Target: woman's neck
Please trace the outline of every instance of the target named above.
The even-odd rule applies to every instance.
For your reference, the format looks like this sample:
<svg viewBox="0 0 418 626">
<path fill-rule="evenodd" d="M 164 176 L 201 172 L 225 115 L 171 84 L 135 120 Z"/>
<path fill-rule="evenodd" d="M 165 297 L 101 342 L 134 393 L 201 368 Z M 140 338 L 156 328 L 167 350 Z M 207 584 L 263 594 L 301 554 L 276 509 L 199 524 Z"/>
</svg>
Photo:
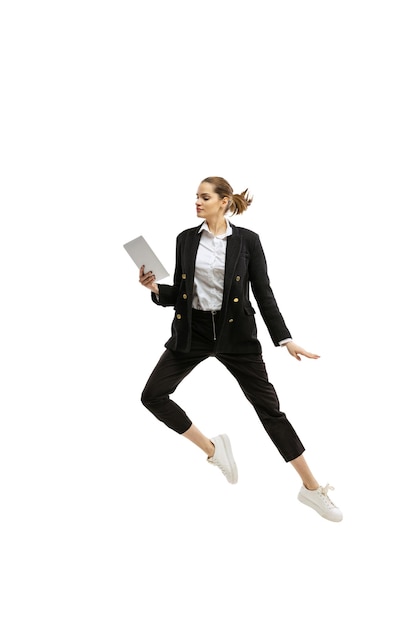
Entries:
<svg viewBox="0 0 418 626">
<path fill-rule="evenodd" d="M 211 233 L 215 236 L 217 236 L 225 233 L 227 229 L 227 224 L 226 220 L 223 216 L 222 218 L 213 220 L 206 220 L 206 222 Z"/>
</svg>

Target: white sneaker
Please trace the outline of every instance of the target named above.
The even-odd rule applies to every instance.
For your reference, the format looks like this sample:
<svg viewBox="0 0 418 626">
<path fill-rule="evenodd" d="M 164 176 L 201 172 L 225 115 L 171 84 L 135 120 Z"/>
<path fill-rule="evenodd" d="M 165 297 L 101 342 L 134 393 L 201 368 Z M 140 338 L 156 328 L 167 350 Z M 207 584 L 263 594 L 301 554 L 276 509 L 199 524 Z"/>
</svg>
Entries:
<svg viewBox="0 0 418 626">
<path fill-rule="evenodd" d="M 238 471 L 233 456 L 230 442 L 228 437 L 226 434 L 222 434 L 211 439 L 211 440 L 215 447 L 215 451 L 213 457 L 208 457 L 207 461 L 220 469 L 230 483 L 235 484 L 238 480 Z"/>
<path fill-rule="evenodd" d="M 315 490 L 309 490 L 303 486 L 302 486 L 298 495 L 298 500 L 317 511 L 320 515 L 330 521 L 338 522 L 343 519 L 343 514 L 330 499 L 327 494 L 328 490 L 333 490 L 334 488 L 328 484 L 324 487 L 320 487 Z"/>
</svg>

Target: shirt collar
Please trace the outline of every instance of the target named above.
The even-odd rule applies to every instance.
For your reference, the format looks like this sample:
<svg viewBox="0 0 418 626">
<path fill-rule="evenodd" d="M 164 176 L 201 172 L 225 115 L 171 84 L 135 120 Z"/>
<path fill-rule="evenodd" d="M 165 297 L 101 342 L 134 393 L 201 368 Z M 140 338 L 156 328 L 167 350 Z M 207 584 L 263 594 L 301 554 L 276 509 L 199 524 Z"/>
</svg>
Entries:
<svg viewBox="0 0 418 626">
<path fill-rule="evenodd" d="M 228 219 L 226 219 L 227 225 L 227 227 L 226 232 L 221 235 L 216 236 L 219 238 L 224 238 L 230 236 L 232 233 L 232 228 L 231 224 Z M 200 233 L 205 230 L 210 235 L 214 236 L 210 231 L 208 226 L 205 220 L 204 220 L 201 225 L 198 232 Z"/>
</svg>

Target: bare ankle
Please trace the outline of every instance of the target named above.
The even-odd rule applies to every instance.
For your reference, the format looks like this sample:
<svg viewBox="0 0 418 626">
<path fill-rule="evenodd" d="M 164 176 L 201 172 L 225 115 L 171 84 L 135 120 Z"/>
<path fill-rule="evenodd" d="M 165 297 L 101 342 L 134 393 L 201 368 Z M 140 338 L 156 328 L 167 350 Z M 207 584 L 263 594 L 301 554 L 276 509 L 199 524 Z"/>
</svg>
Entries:
<svg viewBox="0 0 418 626">
<path fill-rule="evenodd" d="M 303 484 L 306 489 L 311 490 L 315 490 L 319 488 L 319 484 L 315 482 L 316 483 L 306 483 L 304 482 Z"/>
</svg>

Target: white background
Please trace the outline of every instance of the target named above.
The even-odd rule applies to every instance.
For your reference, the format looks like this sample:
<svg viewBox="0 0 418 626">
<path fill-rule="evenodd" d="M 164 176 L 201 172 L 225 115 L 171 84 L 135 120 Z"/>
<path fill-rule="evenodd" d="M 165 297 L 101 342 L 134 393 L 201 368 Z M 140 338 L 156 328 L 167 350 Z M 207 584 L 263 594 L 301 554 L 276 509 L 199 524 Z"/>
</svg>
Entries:
<svg viewBox="0 0 418 626">
<path fill-rule="evenodd" d="M 279 1 L 145 2 L 113 1 L 31 2 L 3 1 L 0 14 L 1 80 L 1 473 L 0 556 L 2 625 L 85 626 L 279 624 L 416 624 L 416 465 L 415 460 L 417 308 L 416 302 L 417 122 L 417 22 L 415 1 Z M 194 198 L 199 180 L 210 175 L 224 175 L 238 193 L 248 186 L 255 199 L 247 214 L 233 221 L 259 233 L 267 256 L 271 282 L 287 324 L 298 344 L 321 355 L 321 360 L 297 362 L 271 342 L 259 314 L 257 319 L 267 367 L 284 409 L 307 448 L 306 457 L 319 481 L 336 486 L 331 496 L 345 513 L 341 525 L 327 522 L 296 500 L 300 478 L 280 457 L 233 379 L 217 361 L 206 361 L 185 380 L 174 397 L 208 436 L 229 432 L 240 472 L 239 484 L 230 486 L 219 471 L 208 465 L 202 452 L 155 420 L 140 403 L 140 393 L 168 338 L 173 310 L 153 306 L 148 291 L 139 287 L 136 268 L 121 245 L 142 233 L 173 272 L 176 233 L 195 224 Z"/>
</svg>

